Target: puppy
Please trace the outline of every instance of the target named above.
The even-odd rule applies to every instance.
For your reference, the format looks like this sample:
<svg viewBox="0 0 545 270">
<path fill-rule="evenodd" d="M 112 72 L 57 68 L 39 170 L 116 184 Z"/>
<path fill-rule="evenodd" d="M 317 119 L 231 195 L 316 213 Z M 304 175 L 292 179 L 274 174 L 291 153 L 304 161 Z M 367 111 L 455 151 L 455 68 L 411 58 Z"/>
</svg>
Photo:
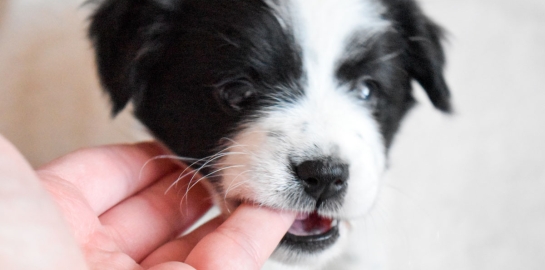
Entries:
<svg viewBox="0 0 545 270">
<path fill-rule="evenodd" d="M 435 107 L 445 113 L 451 110 L 448 88 L 443 77 L 444 54 L 440 42 L 442 30 L 426 17 L 414 0 L 105 0 L 100 3 L 91 20 L 90 35 L 96 50 L 98 69 L 102 84 L 112 101 L 114 115 L 132 101 L 137 118 L 159 139 L 178 155 L 194 159 L 192 166 L 205 175 L 214 192 L 216 202 L 225 214 L 242 202 L 298 212 L 298 216 L 273 255 L 273 261 L 267 267 L 283 269 L 364 269 L 358 253 L 357 224 L 372 209 L 381 185 L 381 177 L 386 167 L 387 153 L 402 119 L 414 103 L 411 81 L 419 82 Z"/>
</svg>

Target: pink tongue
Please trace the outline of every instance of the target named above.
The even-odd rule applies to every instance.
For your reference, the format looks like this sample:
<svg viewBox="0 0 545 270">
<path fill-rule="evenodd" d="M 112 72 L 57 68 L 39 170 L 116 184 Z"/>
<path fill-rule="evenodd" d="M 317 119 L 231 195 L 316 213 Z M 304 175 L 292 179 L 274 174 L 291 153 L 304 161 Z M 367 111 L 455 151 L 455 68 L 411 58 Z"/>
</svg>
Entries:
<svg viewBox="0 0 545 270">
<path fill-rule="evenodd" d="M 332 226 L 332 219 L 320 217 L 316 212 L 311 213 L 313 214 L 307 215 L 299 214 L 294 222 L 288 231 L 290 233 L 297 236 L 301 236 L 318 235 L 323 234 L 331 230 Z"/>
</svg>

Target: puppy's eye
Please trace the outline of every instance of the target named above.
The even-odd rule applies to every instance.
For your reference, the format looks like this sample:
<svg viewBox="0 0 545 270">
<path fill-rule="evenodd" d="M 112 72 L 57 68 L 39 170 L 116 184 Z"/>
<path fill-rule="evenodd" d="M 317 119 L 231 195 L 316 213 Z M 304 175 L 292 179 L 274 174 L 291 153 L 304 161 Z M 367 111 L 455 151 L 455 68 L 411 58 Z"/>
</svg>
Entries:
<svg viewBox="0 0 545 270">
<path fill-rule="evenodd" d="M 353 90 L 356 91 L 360 99 L 365 100 L 363 101 L 368 101 L 372 99 L 375 94 L 376 96 L 379 87 L 378 83 L 376 81 L 369 77 L 364 77 L 357 81 L 357 82 Z"/>
<path fill-rule="evenodd" d="M 243 110 L 251 101 L 255 95 L 255 89 L 252 84 L 248 81 L 244 79 L 240 79 L 238 80 L 230 81 L 219 85 L 217 93 L 219 100 L 222 104 L 227 109 L 233 112 L 239 112 Z"/>
</svg>

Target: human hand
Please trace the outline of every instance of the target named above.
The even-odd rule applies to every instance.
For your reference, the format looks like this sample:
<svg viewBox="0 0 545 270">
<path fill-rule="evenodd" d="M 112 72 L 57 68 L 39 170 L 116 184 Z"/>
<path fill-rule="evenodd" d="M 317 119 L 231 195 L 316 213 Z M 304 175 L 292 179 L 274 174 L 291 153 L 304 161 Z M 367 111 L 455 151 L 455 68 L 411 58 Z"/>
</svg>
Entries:
<svg viewBox="0 0 545 270">
<path fill-rule="evenodd" d="M 212 206 L 206 191 L 200 184 L 186 192 L 190 176 L 164 193 L 184 169 L 183 165 L 169 160 L 158 160 L 144 164 L 155 156 L 166 154 L 164 149 L 156 143 L 142 143 L 134 145 L 116 145 L 81 150 L 63 157 L 35 171 L 9 142 L 0 135 L 0 269 L 215 269 L 259 269 L 270 255 L 295 218 L 295 214 L 242 205 L 225 221 L 219 216 L 182 238 L 175 238 L 188 228 Z"/>
</svg>

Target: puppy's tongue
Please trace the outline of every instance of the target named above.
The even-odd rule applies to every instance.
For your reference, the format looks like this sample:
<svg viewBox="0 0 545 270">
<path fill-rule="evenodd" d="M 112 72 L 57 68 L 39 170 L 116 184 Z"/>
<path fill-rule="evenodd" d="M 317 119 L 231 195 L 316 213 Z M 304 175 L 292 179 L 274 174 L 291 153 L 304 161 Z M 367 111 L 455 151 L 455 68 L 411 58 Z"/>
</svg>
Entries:
<svg viewBox="0 0 545 270">
<path fill-rule="evenodd" d="M 301 236 L 320 235 L 325 233 L 332 229 L 333 225 L 333 219 L 321 217 L 316 213 L 318 212 L 314 212 L 310 214 L 298 214 L 294 222 L 287 232 L 296 236 Z"/>
</svg>

